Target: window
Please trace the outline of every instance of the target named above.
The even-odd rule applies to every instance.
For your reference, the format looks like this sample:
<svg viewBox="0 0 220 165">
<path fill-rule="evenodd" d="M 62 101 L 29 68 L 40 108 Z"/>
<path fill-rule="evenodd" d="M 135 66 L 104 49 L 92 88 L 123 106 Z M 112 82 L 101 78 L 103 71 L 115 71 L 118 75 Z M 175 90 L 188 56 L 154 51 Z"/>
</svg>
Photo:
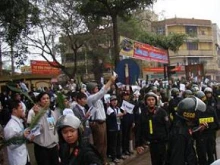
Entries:
<svg viewBox="0 0 220 165">
<path fill-rule="evenodd" d="M 205 35 L 205 31 L 203 30 L 201 30 L 201 35 Z"/>
<path fill-rule="evenodd" d="M 188 64 L 192 65 L 195 64 L 199 64 L 200 62 L 199 61 L 199 57 L 189 57 L 188 60 Z"/>
<path fill-rule="evenodd" d="M 188 42 L 187 45 L 187 50 L 198 50 L 198 43 L 192 42 Z"/>
<path fill-rule="evenodd" d="M 185 28 L 186 34 L 190 35 L 191 36 L 197 36 L 197 27 L 195 26 L 186 26 Z"/>
<path fill-rule="evenodd" d="M 165 35 L 165 28 L 163 27 L 157 27 L 156 29 L 156 33 L 161 35 Z"/>
</svg>

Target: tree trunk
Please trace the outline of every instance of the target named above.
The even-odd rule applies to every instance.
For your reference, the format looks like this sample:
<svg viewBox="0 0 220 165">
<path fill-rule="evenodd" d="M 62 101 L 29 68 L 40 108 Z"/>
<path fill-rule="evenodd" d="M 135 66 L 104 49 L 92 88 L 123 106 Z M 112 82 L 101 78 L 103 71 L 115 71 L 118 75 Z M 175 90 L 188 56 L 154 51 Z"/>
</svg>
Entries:
<svg viewBox="0 0 220 165">
<path fill-rule="evenodd" d="M 11 73 L 13 76 L 15 71 L 14 62 L 14 58 L 13 45 L 10 46 L 11 50 L 10 52 L 11 60 Z"/>
<path fill-rule="evenodd" d="M 118 37 L 119 39 L 118 34 L 118 28 L 117 15 L 112 15 L 113 32 L 114 49 L 114 63 L 116 68 L 118 61 L 119 63 L 119 42 Z"/>
<path fill-rule="evenodd" d="M 72 78 L 74 78 L 77 71 L 77 50 L 74 50 L 74 58 L 75 56 L 74 61 L 74 66 L 72 76 Z"/>
<path fill-rule="evenodd" d="M 1 45 L 1 40 L 0 43 L 0 75 L 2 75 L 2 64 L 3 64 L 2 60 L 2 56 Z"/>
</svg>

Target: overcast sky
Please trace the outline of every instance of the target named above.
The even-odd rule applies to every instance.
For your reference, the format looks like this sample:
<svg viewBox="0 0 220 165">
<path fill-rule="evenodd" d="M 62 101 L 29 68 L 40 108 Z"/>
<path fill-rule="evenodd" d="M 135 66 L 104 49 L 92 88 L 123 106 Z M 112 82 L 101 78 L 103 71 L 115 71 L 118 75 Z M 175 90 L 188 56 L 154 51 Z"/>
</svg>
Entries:
<svg viewBox="0 0 220 165">
<path fill-rule="evenodd" d="M 159 16 L 160 19 L 164 17 L 165 18 L 174 18 L 175 16 L 181 18 L 188 18 L 203 19 L 207 19 L 212 21 L 212 23 L 217 23 L 219 28 L 220 26 L 220 0 L 157 0 L 157 2 L 153 5 L 153 9 L 156 13 L 157 14 L 163 14 Z"/>
</svg>

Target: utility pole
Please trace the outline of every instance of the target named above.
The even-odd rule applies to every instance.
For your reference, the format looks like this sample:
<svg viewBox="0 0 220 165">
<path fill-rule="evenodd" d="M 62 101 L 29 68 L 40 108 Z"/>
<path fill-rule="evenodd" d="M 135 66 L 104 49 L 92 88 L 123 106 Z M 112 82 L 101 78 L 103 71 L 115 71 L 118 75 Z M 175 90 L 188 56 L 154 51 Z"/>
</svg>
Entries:
<svg viewBox="0 0 220 165">
<path fill-rule="evenodd" d="M 2 57 L 1 44 L 1 39 L 0 42 L 0 75 L 2 75 L 2 63 L 3 65 L 2 61 Z"/>
</svg>

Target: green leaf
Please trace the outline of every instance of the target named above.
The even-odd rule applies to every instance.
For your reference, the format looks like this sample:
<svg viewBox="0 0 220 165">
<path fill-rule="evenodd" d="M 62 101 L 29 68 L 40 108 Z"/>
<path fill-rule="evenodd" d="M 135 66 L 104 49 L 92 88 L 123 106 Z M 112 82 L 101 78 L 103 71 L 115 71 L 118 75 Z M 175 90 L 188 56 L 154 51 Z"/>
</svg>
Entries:
<svg viewBox="0 0 220 165">
<path fill-rule="evenodd" d="M 22 136 L 15 136 L 7 140 L 2 137 L 0 139 L 0 150 L 7 146 L 11 145 L 14 144 L 12 145 L 17 145 L 25 143 L 27 140 L 27 139 Z"/>
<path fill-rule="evenodd" d="M 19 93 L 25 96 L 26 98 L 27 96 L 27 99 L 31 101 L 32 104 L 36 104 L 35 103 L 32 99 L 27 92 L 23 92 L 21 89 L 8 85 L 7 86 L 11 91 Z"/>
<path fill-rule="evenodd" d="M 32 120 L 30 124 L 29 128 L 32 129 L 36 126 L 41 118 L 41 117 L 48 111 L 44 108 L 40 110 L 37 114 Z"/>
<path fill-rule="evenodd" d="M 56 94 L 57 96 L 56 100 L 59 108 L 60 109 L 60 113 L 63 114 L 62 112 L 65 108 L 64 99 L 65 99 L 62 93 L 57 92 Z"/>
</svg>

